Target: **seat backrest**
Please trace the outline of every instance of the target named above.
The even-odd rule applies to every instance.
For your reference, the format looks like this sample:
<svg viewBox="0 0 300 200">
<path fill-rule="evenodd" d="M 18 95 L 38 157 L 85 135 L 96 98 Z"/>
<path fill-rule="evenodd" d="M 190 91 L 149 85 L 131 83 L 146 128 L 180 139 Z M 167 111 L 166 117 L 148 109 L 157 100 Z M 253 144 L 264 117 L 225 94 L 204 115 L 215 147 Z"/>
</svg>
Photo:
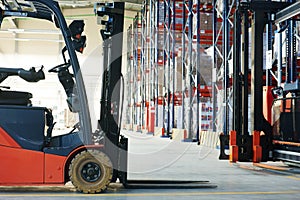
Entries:
<svg viewBox="0 0 300 200">
<path fill-rule="evenodd" d="M 31 105 L 31 101 L 30 99 L 32 98 L 32 94 L 27 92 L 14 91 L 0 90 L 0 105 L 19 105 L 24 106 Z"/>
</svg>

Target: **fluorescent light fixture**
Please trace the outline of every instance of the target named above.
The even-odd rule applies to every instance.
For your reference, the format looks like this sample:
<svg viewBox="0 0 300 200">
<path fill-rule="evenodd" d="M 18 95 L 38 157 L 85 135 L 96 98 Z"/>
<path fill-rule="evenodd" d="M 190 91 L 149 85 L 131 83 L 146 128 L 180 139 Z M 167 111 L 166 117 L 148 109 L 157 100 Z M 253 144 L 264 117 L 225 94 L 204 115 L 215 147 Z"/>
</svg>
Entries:
<svg viewBox="0 0 300 200">
<path fill-rule="evenodd" d="M 6 29 L 10 32 L 14 32 L 19 33 L 26 31 L 23 29 L 9 28 L 11 29 Z"/>
</svg>

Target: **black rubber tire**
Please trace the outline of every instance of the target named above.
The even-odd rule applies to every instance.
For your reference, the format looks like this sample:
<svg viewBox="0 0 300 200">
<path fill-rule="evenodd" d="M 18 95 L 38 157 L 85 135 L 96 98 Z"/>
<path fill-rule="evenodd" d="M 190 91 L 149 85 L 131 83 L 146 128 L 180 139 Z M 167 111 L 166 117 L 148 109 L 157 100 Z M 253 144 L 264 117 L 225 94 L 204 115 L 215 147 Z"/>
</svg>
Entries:
<svg viewBox="0 0 300 200">
<path fill-rule="evenodd" d="M 100 151 L 96 150 L 88 150 L 81 152 L 73 158 L 69 167 L 69 176 L 72 183 L 75 187 L 77 191 L 85 193 L 99 193 L 105 191 L 111 180 L 113 172 L 112 164 L 108 156 L 104 153 Z M 89 181 L 84 177 L 83 170 L 87 165 L 91 165 L 96 167 L 99 173 L 97 174 L 100 176 L 94 175 L 96 176 L 95 180 Z M 99 165 L 100 169 L 98 169 Z"/>
</svg>

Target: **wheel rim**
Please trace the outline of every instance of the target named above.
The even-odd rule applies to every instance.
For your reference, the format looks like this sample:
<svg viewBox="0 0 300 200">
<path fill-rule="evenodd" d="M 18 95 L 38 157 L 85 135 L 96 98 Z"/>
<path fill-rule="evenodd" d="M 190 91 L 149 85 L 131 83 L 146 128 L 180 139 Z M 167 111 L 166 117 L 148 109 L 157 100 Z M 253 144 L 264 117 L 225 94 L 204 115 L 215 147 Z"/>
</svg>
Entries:
<svg viewBox="0 0 300 200">
<path fill-rule="evenodd" d="M 83 167 L 81 171 L 81 175 L 84 180 L 88 182 L 96 182 L 101 176 L 101 170 L 100 166 L 96 163 L 92 162 L 87 162 L 89 163 L 86 163 Z"/>
</svg>

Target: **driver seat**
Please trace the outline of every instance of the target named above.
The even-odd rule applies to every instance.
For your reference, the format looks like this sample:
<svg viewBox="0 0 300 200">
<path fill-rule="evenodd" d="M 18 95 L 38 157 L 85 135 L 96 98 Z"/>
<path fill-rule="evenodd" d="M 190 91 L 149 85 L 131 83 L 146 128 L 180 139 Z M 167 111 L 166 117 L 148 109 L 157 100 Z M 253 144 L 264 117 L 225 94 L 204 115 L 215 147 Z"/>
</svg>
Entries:
<svg viewBox="0 0 300 200">
<path fill-rule="evenodd" d="M 32 94 L 28 92 L 13 91 L 1 90 L 0 88 L 0 105 L 15 105 L 26 106 L 31 105 L 31 101 L 30 99 L 32 98 Z"/>
</svg>

